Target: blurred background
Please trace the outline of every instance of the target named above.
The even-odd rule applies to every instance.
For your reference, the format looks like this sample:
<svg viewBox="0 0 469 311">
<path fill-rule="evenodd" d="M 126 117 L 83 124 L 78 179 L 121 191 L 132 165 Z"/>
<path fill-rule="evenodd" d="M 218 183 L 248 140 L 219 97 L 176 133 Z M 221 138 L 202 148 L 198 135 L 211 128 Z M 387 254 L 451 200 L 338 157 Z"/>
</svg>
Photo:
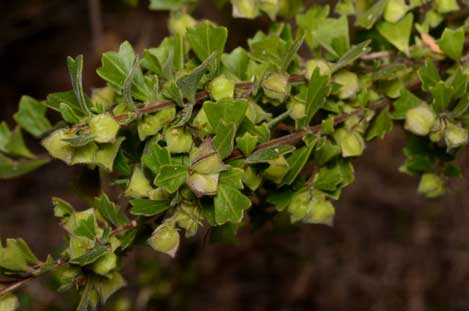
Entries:
<svg viewBox="0 0 469 311">
<path fill-rule="evenodd" d="M 278 226 L 262 222 L 253 210 L 251 215 L 260 225 L 243 227 L 235 244 L 212 244 L 205 242 L 206 231 L 184 242 L 177 257 L 173 260 L 140 246 L 125 258 L 125 275 L 129 285 L 114 296 L 105 310 L 401 310 L 419 311 L 430 310 L 469 310 L 469 194 L 467 180 L 461 179 L 451 182 L 449 194 L 442 199 L 430 201 L 416 195 L 416 179 L 399 173 L 398 168 L 403 161 L 402 148 L 405 142 L 404 132 L 397 129 L 383 141 L 376 141 L 369 146 L 365 156 L 355 161 L 356 181 L 337 203 L 337 214 L 334 227 L 307 225 L 289 226 L 281 216 L 273 220 Z M 43 100 L 49 92 L 64 91 L 71 88 L 65 63 L 67 55 L 85 54 L 84 84 L 87 90 L 103 86 L 95 72 L 103 51 L 117 48 L 121 41 L 128 40 L 139 50 L 158 44 L 167 33 L 166 25 L 167 13 L 148 11 L 146 2 L 138 4 L 122 0 L 16 0 L 0 2 L 0 118 L 11 124 L 20 96 L 26 94 Z M 57 161 L 30 175 L 7 181 L 0 181 L 0 237 L 23 237 L 42 259 L 50 252 L 57 254 L 62 246 L 62 231 L 54 217 L 50 197 L 59 196 L 82 208 L 87 207 L 80 199 L 76 185 L 84 180 L 92 180 L 79 168 L 71 168 Z M 19 293 L 24 310 L 72 310 L 77 300 L 76 293 L 56 294 L 54 276 L 38 279 Z M 227 49 L 241 45 L 259 29 L 266 29 L 269 21 L 263 18 L 253 21 L 231 19 L 230 6 L 219 10 L 209 1 L 201 1 L 202 5 L 194 12 L 195 17 L 211 19 L 231 29 Z M 464 151 L 460 157 L 464 174 L 469 174 L 469 155 Z"/>
</svg>

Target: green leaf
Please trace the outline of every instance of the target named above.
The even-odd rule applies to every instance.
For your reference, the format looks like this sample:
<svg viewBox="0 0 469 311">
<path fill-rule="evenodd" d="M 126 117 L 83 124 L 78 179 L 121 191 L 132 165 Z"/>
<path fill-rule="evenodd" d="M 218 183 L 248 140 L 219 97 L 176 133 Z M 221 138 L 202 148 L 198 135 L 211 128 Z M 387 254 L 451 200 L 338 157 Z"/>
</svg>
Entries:
<svg viewBox="0 0 469 311">
<path fill-rule="evenodd" d="M 32 252 L 26 243 L 23 239 L 6 239 L 6 246 L 1 245 L 4 244 L 0 242 L 0 267 L 8 270 L 15 271 L 21 271 L 25 272 L 31 270 L 29 264 L 35 264 L 39 263 L 39 261 Z"/>
<path fill-rule="evenodd" d="M 330 161 L 334 159 L 341 154 L 341 148 L 337 145 L 331 142 L 326 138 L 321 138 L 316 145 L 316 147 L 314 151 L 314 159 L 318 166 L 323 166 Z"/>
<path fill-rule="evenodd" d="M 130 211 L 131 215 L 150 217 L 160 214 L 167 210 L 171 207 L 169 200 L 163 200 L 159 201 L 155 200 L 139 199 L 134 199 L 130 201 L 132 207 Z"/>
<path fill-rule="evenodd" d="M 116 142 L 112 143 L 100 144 L 100 148 L 97 152 L 96 157 L 96 163 L 103 167 L 105 169 L 109 172 L 113 171 L 113 168 L 114 160 L 116 157 L 119 150 L 120 146 L 125 139 L 125 137 L 120 137 L 116 139 Z"/>
<path fill-rule="evenodd" d="M 72 123 L 72 124 L 79 123 L 81 120 L 80 116 L 67 104 L 65 103 L 60 103 L 60 112 L 65 122 Z"/>
<path fill-rule="evenodd" d="M 104 304 L 106 303 L 110 296 L 123 287 L 127 285 L 124 279 L 121 274 L 117 272 L 113 272 L 111 275 L 107 275 L 105 278 L 101 278 L 94 282 L 94 286 L 100 298 L 101 303 Z"/>
<path fill-rule="evenodd" d="M 14 131 L 10 134 L 9 141 L 6 143 L 5 147 L 8 152 L 9 153 L 13 155 L 28 158 L 35 158 L 35 157 L 25 145 L 20 127 L 16 127 Z"/>
<path fill-rule="evenodd" d="M 67 65 L 69 70 L 72 83 L 73 91 L 82 111 L 86 114 L 90 115 L 91 113 L 87 104 L 87 100 L 84 93 L 83 88 L 82 78 L 83 66 L 83 55 L 78 55 L 75 60 L 71 57 L 67 57 Z"/>
<path fill-rule="evenodd" d="M 215 51 L 219 58 L 223 52 L 226 43 L 228 31 L 225 27 L 220 27 L 215 25 L 208 21 L 204 21 L 199 23 L 196 27 L 188 29 L 186 35 L 187 38 L 192 48 L 200 61 L 206 60 Z"/>
<path fill-rule="evenodd" d="M 6 153 L 8 153 L 6 146 L 9 141 L 11 137 L 11 133 L 9 128 L 6 122 L 4 121 L 3 120 L 0 124 L 0 151 Z"/>
<path fill-rule="evenodd" d="M 302 30 L 300 29 L 299 33 L 298 31 L 297 37 L 290 47 L 287 50 L 287 51 L 283 57 L 282 62 L 281 69 L 285 71 L 287 70 L 290 64 L 294 59 L 297 55 L 298 50 L 300 49 L 303 44 L 304 40 L 304 35 Z"/>
<path fill-rule="evenodd" d="M 136 60 L 135 52 L 129 42 L 125 41 L 121 45 L 118 52 L 113 51 L 104 53 L 101 60 L 102 66 L 97 69 L 97 74 L 112 86 L 121 94 L 122 94 L 126 80 L 131 72 Z M 137 99 L 142 101 L 151 100 L 154 95 L 152 90 L 145 81 L 144 77 L 139 66 L 135 70 L 135 75 L 132 80 L 132 96 Z"/>
<path fill-rule="evenodd" d="M 232 122 L 226 123 L 222 120 L 219 124 L 217 130 L 217 134 L 213 140 L 213 144 L 222 159 L 223 159 L 230 155 L 234 148 L 234 141 L 237 129 L 236 124 Z"/>
<path fill-rule="evenodd" d="M 86 266 L 96 261 L 110 251 L 109 247 L 104 245 L 98 245 L 83 255 L 76 258 L 71 259 L 70 262 L 72 264 L 76 264 L 82 266 Z"/>
<path fill-rule="evenodd" d="M 438 44 L 443 52 L 455 61 L 459 61 L 461 59 L 464 47 L 464 43 L 465 37 L 464 30 L 462 27 L 454 30 L 449 28 L 445 29 L 441 37 L 438 41 Z"/>
<path fill-rule="evenodd" d="M 220 173 L 219 179 L 219 183 L 229 185 L 240 190 L 244 188 L 242 181 L 243 175 L 244 175 L 244 171 L 243 170 L 239 168 L 232 167 L 228 170 L 224 171 Z"/>
<path fill-rule="evenodd" d="M 202 63 L 188 74 L 181 77 L 175 82 L 180 91 L 182 96 L 187 99 L 190 103 L 195 104 L 195 97 L 198 87 L 199 82 L 206 71 L 215 59 L 216 55 L 215 52 L 207 57 Z"/>
<path fill-rule="evenodd" d="M 203 108 L 207 116 L 208 121 L 213 129 L 217 130 L 222 120 L 228 121 L 235 124 L 237 128 L 245 116 L 248 105 L 248 101 L 241 99 L 224 99 L 217 102 L 205 102 Z"/>
<path fill-rule="evenodd" d="M 396 120 L 405 120 L 406 118 L 406 114 L 408 110 L 416 107 L 423 102 L 422 101 L 422 100 L 417 97 L 412 93 L 406 89 L 402 89 L 401 94 L 398 100 L 394 102 L 393 107 L 394 105 L 394 110 L 391 114 L 392 118 Z"/>
<path fill-rule="evenodd" d="M 67 105 L 72 110 L 74 114 L 80 117 L 85 116 L 81 109 L 80 105 L 77 100 L 74 93 L 71 91 L 66 92 L 61 92 L 49 94 L 46 101 L 47 106 L 52 109 L 61 112 L 61 107 L 60 107 L 62 103 Z"/>
<path fill-rule="evenodd" d="M 5 179 L 17 177 L 22 175 L 27 174 L 41 167 L 49 162 L 50 160 L 49 158 L 33 160 L 21 161 L 16 161 L 9 158 L 1 154 L 0 155 L 0 179 Z"/>
<path fill-rule="evenodd" d="M 180 34 L 175 36 L 165 38 L 159 47 L 147 49 L 144 52 L 144 56 L 142 60 L 142 67 L 143 67 L 156 74 L 163 79 L 170 80 L 173 78 L 173 71 L 178 71 L 182 69 L 184 64 L 184 59 L 185 53 L 183 37 Z"/>
<path fill-rule="evenodd" d="M 335 165 L 330 166 L 321 168 L 315 177 L 313 184 L 316 189 L 331 193 L 333 194 L 338 191 L 343 187 L 351 183 L 354 179 L 353 174 L 353 169 L 349 162 L 348 162 L 342 160 L 335 163 Z"/>
<path fill-rule="evenodd" d="M 166 148 L 159 145 L 158 143 L 151 141 L 149 144 L 149 146 L 142 157 L 142 160 L 145 166 L 148 168 L 156 175 L 159 173 L 160 169 L 163 165 L 171 164 L 171 157 L 169 152 Z"/>
<path fill-rule="evenodd" d="M 97 209 L 102 216 L 108 221 L 116 227 L 120 227 L 130 222 L 124 212 L 110 200 L 106 194 L 102 194 L 101 196 L 95 198 L 93 203 L 93 207 Z"/>
<path fill-rule="evenodd" d="M 338 18 L 326 18 L 320 23 L 318 28 L 315 33 L 315 37 L 324 48 L 329 52 L 336 58 L 343 56 L 348 50 L 350 46 L 349 37 L 349 25 L 348 20 L 346 16 L 342 16 Z"/>
<path fill-rule="evenodd" d="M 372 6 L 366 11 L 358 17 L 356 21 L 356 25 L 358 25 L 362 27 L 367 29 L 371 29 L 376 22 L 380 19 L 386 7 L 388 0 L 379 0 Z"/>
<path fill-rule="evenodd" d="M 248 131 L 244 134 L 236 138 L 236 142 L 238 147 L 242 152 L 245 156 L 249 156 L 254 150 L 257 145 L 258 140 L 258 136 L 251 135 Z"/>
<path fill-rule="evenodd" d="M 317 142 L 317 138 L 305 146 L 301 148 L 294 151 L 287 159 L 290 169 L 283 179 L 280 186 L 287 185 L 291 185 L 303 169 L 309 159 L 312 152 Z"/>
<path fill-rule="evenodd" d="M 413 14 L 409 13 L 397 23 L 391 23 L 384 21 L 378 24 L 377 29 L 382 36 L 399 50 L 405 54 L 409 56 L 409 42 L 413 24 Z"/>
<path fill-rule="evenodd" d="M 297 128 L 303 128 L 308 126 L 316 113 L 323 107 L 326 101 L 327 96 L 330 90 L 329 85 L 328 87 L 329 77 L 327 76 L 321 76 L 319 68 L 316 68 L 313 73 L 311 78 L 309 82 L 306 100 L 305 107 L 305 111 L 306 117 L 297 121 Z"/>
<path fill-rule="evenodd" d="M 181 186 L 185 183 L 188 176 L 188 167 L 184 165 L 180 164 L 170 164 L 166 165 L 162 165 L 158 174 L 154 182 L 158 186 L 170 193 L 176 192 L 179 188 Z"/>
<path fill-rule="evenodd" d="M 14 120 L 25 130 L 32 135 L 38 138 L 42 136 L 46 132 L 51 129 L 51 124 L 45 116 L 47 110 L 47 106 L 31 97 L 27 96 L 22 96 L 19 103 L 19 108 L 18 112 L 14 114 Z"/>
<path fill-rule="evenodd" d="M 241 222 L 244 214 L 244 210 L 249 208 L 251 206 L 251 202 L 249 198 L 244 195 L 237 189 L 229 185 L 223 184 L 219 184 L 218 192 L 214 199 L 214 206 L 215 220 L 218 225 L 222 225 L 228 222 L 237 223 Z"/>
<path fill-rule="evenodd" d="M 432 61 L 429 60 L 425 62 L 425 63 L 417 72 L 422 83 L 422 89 L 426 91 L 430 91 L 430 90 L 435 84 L 441 80 L 441 78 L 436 67 Z"/>
<path fill-rule="evenodd" d="M 452 91 L 452 87 L 448 87 L 443 81 L 440 81 L 434 85 L 430 90 L 432 94 L 433 98 L 432 106 L 435 112 L 440 113 L 446 111 L 448 107 L 451 100 Z"/>
<path fill-rule="evenodd" d="M 393 121 L 391 115 L 389 111 L 389 108 L 384 108 L 378 115 L 374 120 L 368 133 L 366 137 L 367 140 L 370 140 L 376 137 L 383 139 L 385 135 L 393 129 Z"/>
<path fill-rule="evenodd" d="M 248 53 L 241 47 L 235 49 L 229 54 L 223 54 L 222 57 L 223 68 L 225 69 L 225 74 L 229 73 L 235 77 L 240 81 L 244 81 L 248 79 L 248 72 L 249 58 Z"/>
<path fill-rule="evenodd" d="M 358 59 L 363 55 L 369 52 L 371 50 L 368 47 L 371 42 L 371 40 L 367 40 L 359 44 L 352 47 L 344 54 L 341 57 L 337 62 L 332 69 L 332 73 L 336 72 L 341 69 L 347 66 L 352 64 L 354 61 Z"/>
<path fill-rule="evenodd" d="M 282 156 L 292 152 L 295 150 L 295 147 L 290 145 L 283 145 L 279 146 L 273 146 L 265 148 L 262 149 L 255 152 L 250 156 L 246 159 L 246 163 L 252 164 L 259 163 L 264 163 L 273 160 L 277 159 Z"/>
<path fill-rule="evenodd" d="M 84 219 L 79 221 L 75 230 L 74 229 L 74 234 L 78 236 L 85 237 L 91 240 L 95 240 L 96 238 L 96 229 L 97 225 L 95 215 L 93 214 Z"/>
</svg>

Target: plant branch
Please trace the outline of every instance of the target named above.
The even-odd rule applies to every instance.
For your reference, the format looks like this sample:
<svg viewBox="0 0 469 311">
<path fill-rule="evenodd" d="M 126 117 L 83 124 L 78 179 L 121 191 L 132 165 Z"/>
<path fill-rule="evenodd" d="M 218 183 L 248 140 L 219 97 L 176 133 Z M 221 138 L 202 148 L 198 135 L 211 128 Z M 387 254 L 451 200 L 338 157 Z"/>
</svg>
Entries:
<svg viewBox="0 0 469 311">
<path fill-rule="evenodd" d="M 27 274 L 4 280 L 3 279 L 3 283 L 7 283 L 11 284 L 1 289 L 0 290 L 0 297 L 1 297 L 27 284 L 34 279 L 48 272 L 53 270 L 52 268 L 41 271 L 41 268 L 47 263 L 42 263 L 33 267 L 34 271 L 27 273 Z M 132 220 L 131 222 L 122 226 L 116 228 L 111 232 L 111 236 L 119 234 L 127 230 L 135 228 L 139 225 L 136 220 Z M 69 262 L 67 258 L 58 258 L 53 264 L 54 268 L 57 268 Z M 0 284 L 2 283 L 2 280 L 0 280 Z"/>
</svg>

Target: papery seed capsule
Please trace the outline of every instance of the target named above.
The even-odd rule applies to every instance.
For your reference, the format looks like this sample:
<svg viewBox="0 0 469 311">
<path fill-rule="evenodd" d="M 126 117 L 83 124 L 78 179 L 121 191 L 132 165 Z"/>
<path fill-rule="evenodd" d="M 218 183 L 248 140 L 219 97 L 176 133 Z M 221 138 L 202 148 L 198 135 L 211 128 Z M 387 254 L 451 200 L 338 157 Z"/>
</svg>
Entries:
<svg viewBox="0 0 469 311">
<path fill-rule="evenodd" d="M 166 254 L 172 257 L 174 257 L 178 249 L 180 241 L 180 237 L 178 232 L 176 228 L 172 225 L 163 223 L 163 224 L 157 227 L 150 238 L 147 241 L 150 246 L 155 250 Z"/>
<path fill-rule="evenodd" d="M 91 133 L 94 137 L 95 141 L 99 143 L 109 143 L 115 141 L 116 136 L 118 131 L 120 127 L 119 123 L 116 121 L 110 113 L 103 113 L 105 114 L 94 115 L 89 121 L 89 125 Z"/>
<path fill-rule="evenodd" d="M 175 117 L 176 113 L 176 109 L 174 107 L 170 107 L 157 112 L 158 113 L 147 115 L 142 119 L 138 121 L 138 126 L 137 128 L 139 137 L 141 141 L 144 141 L 147 137 L 155 135 L 164 127 L 168 125 Z"/>
<path fill-rule="evenodd" d="M 169 128 L 164 131 L 164 136 L 167 146 L 168 151 L 172 153 L 186 153 L 190 151 L 192 147 L 193 143 L 192 135 L 184 130 L 183 128 Z"/>
<path fill-rule="evenodd" d="M 459 10 L 459 6 L 457 2 L 457 0 L 435 0 L 435 5 L 438 12 L 443 14 Z"/>
<path fill-rule="evenodd" d="M 460 126 L 453 124 L 449 124 L 445 130 L 444 132 L 444 136 L 445 142 L 448 148 L 450 149 L 457 148 L 463 146 L 467 144 L 469 139 L 468 135 L 468 131 L 464 128 Z"/>
<path fill-rule="evenodd" d="M 358 132 L 354 131 L 349 131 L 343 128 L 335 130 L 334 137 L 338 145 L 340 146 L 343 157 L 351 157 L 358 156 L 362 155 L 364 150 L 366 147 L 365 142 L 362 136 Z"/>
<path fill-rule="evenodd" d="M 310 211 L 311 207 L 310 202 L 312 199 L 311 192 L 307 190 L 299 192 L 294 194 L 288 206 L 288 211 L 290 214 L 290 219 L 292 223 L 299 221 L 305 218 Z"/>
<path fill-rule="evenodd" d="M 117 267 L 117 256 L 113 253 L 109 253 L 107 254 L 106 254 L 100 258 L 93 264 L 92 269 L 95 273 L 105 276 L 106 275 Z"/>
<path fill-rule="evenodd" d="M 265 95 L 270 98 L 282 101 L 288 96 L 289 92 L 289 88 L 288 81 L 289 77 L 287 73 L 277 72 L 279 73 L 273 73 L 268 76 L 264 81 L 263 79 L 262 85 Z"/>
<path fill-rule="evenodd" d="M 325 199 L 323 195 L 315 193 L 310 203 L 310 210 L 308 214 L 304 219 L 304 223 L 319 224 L 324 224 L 330 226 L 332 226 L 335 213 L 335 209 L 331 202 Z"/>
<path fill-rule="evenodd" d="M 153 190 L 148 180 L 145 176 L 142 170 L 137 166 L 134 170 L 132 175 L 128 186 L 125 192 L 126 197 L 127 196 L 140 198 L 138 197 L 147 197 L 152 190 Z"/>
<path fill-rule="evenodd" d="M 288 173 L 290 167 L 286 159 L 282 156 L 278 158 L 277 159 L 268 161 L 269 165 L 269 166 L 264 172 L 264 177 L 276 183 L 280 183 L 285 175 Z"/>
<path fill-rule="evenodd" d="M 212 81 L 211 82 L 209 86 L 209 90 L 210 94 L 214 100 L 218 101 L 224 98 L 233 98 L 234 94 L 235 86 L 234 82 L 228 79 L 223 75 L 220 75 Z"/>
<path fill-rule="evenodd" d="M 442 178 L 437 175 L 428 173 L 422 175 L 418 188 L 418 192 L 428 198 L 433 198 L 438 197 L 442 195 L 446 192 L 446 187 L 445 182 Z"/>
<path fill-rule="evenodd" d="M 406 13 L 408 9 L 408 7 L 405 2 L 405 0 L 395 0 L 391 1 L 388 1 L 383 14 L 385 20 L 392 23 L 395 23 L 401 19 Z"/>
<path fill-rule="evenodd" d="M 178 34 L 182 36 L 184 36 L 187 30 L 188 29 L 193 27 L 196 25 L 196 21 L 189 15 L 187 14 L 175 13 L 173 14 L 172 14 L 169 20 L 168 27 L 171 34 Z"/>
<path fill-rule="evenodd" d="M 60 129 L 53 132 L 47 137 L 42 141 L 42 145 L 48 152 L 52 157 L 59 159 L 67 163 L 67 164 L 71 164 L 74 154 L 74 150 L 72 146 L 67 142 L 62 139 L 70 138 L 71 136 L 66 129 Z"/>
<path fill-rule="evenodd" d="M 214 195 L 217 193 L 218 185 L 219 173 L 206 175 L 195 173 L 190 175 L 186 182 L 189 187 L 196 195 L 196 196 L 201 197 L 207 195 Z"/>
<path fill-rule="evenodd" d="M 418 106 L 407 111 L 406 116 L 405 125 L 405 129 L 411 132 L 416 135 L 425 136 L 429 134 L 434 124 L 436 119 L 435 114 L 431 108 L 427 104 L 423 103 Z"/>
<path fill-rule="evenodd" d="M 294 120 L 298 120 L 304 118 L 306 115 L 305 111 L 306 107 L 305 104 L 293 99 L 290 103 L 290 117 Z"/>
<path fill-rule="evenodd" d="M 330 66 L 329 63 L 323 60 L 319 59 L 311 59 L 313 60 L 309 60 L 306 64 L 306 79 L 308 79 L 309 80 L 316 69 L 317 68 L 319 69 L 319 73 L 324 76 L 330 76 L 332 71 Z"/>
<path fill-rule="evenodd" d="M 337 95 L 340 99 L 347 99 L 354 96 L 360 89 L 359 81 L 356 74 L 348 71 L 341 71 L 334 76 L 334 83 L 339 84 L 340 86 Z"/>
<path fill-rule="evenodd" d="M 234 0 L 232 1 L 233 9 L 233 14 L 231 14 L 235 17 L 246 18 L 251 19 L 249 18 L 254 18 L 258 15 L 258 10 L 256 1 L 248 0 Z"/>
</svg>

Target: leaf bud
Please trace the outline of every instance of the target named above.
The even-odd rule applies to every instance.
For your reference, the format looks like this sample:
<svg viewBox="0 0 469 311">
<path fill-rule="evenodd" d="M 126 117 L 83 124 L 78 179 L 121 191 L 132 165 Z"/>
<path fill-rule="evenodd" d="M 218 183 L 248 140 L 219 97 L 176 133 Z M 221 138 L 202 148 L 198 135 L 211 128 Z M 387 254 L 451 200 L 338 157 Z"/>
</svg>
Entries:
<svg viewBox="0 0 469 311">
<path fill-rule="evenodd" d="M 150 246 L 155 250 L 166 254 L 170 256 L 170 257 L 174 257 L 178 249 L 180 241 L 180 237 L 178 232 L 176 228 L 172 225 L 167 223 L 163 223 L 155 229 L 151 237 L 147 241 Z"/>
<path fill-rule="evenodd" d="M 325 61 L 320 59 L 310 59 L 306 64 L 306 79 L 310 79 L 316 68 L 320 69 L 319 70 L 319 73 L 324 76 L 330 76 L 332 72 L 331 67 L 328 62 Z"/>
<path fill-rule="evenodd" d="M 178 13 L 174 13 L 173 15 L 172 13 L 168 24 L 168 28 L 171 34 L 177 34 L 183 36 L 184 36 L 188 28 L 191 28 L 195 26 L 196 22 L 190 15 L 186 14 Z"/>
<path fill-rule="evenodd" d="M 428 198 L 434 198 L 438 197 L 442 195 L 446 192 L 446 188 L 445 181 L 440 177 L 431 173 L 427 173 L 422 175 L 420 182 L 418 186 L 418 192 Z"/>
<path fill-rule="evenodd" d="M 468 135 L 468 131 L 464 128 L 458 125 L 453 124 L 449 124 L 446 128 L 444 132 L 444 139 L 448 149 L 458 148 L 467 144 L 469 139 Z"/>
<path fill-rule="evenodd" d="M 217 101 L 226 98 L 233 98 L 234 94 L 235 86 L 234 82 L 230 80 L 223 75 L 218 76 L 218 77 L 211 81 L 209 85 L 209 90 L 210 94 L 215 101 Z"/>
<path fill-rule="evenodd" d="M 288 81 L 289 77 L 288 73 L 278 72 L 276 73 L 271 73 L 267 78 L 262 81 L 262 87 L 266 96 L 270 98 L 278 100 L 281 102 L 285 100 L 289 93 L 289 86 Z"/>
<path fill-rule="evenodd" d="M 164 136 L 167 146 L 168 151 L 171 153 L 186 153 L 190 151 L 192 147 L 193 143 L 192 135 L 186 131 L 182 128 L 169 128 L 164 131 Z"/>
<path fill-rule="evenodd" d="M 340 146 L 343 157 L 348 157 L 361 156 L 366 146 L 363 138 L 361 134 L 355 131 L 350 131 L 343 128 L 337 129 L 334 134 L 334 137 L 338 145 Z"/>
<path fill-rule="evenodd" d="M 352 72 L 346 71 L 341 71 L 334 76 L 334 82 L 340 86 L 338 90 L 337 96 L 341 99 L 347 99 L 352 97 L 360 90 L 360 86 L 358 78 L 356 74 Z"/>
<path fill-rule="evenodd" d="M 435 114 L 431 108 L 427 104 L 423 103 L 418 106 L 407 111 L 406 116 L 405 125 L 405 129 L 411 132 L 416 135 L 421 136 L 425 136 L 429 134 L 435 122 L 436 118 Z"/>
<path fill-rule="evenodd" d="M 67 163 L 67 164 L 71 164 L 73 158 L 74 150 L 72 146 L 67 142 L 63 140 L 72 136 L 69 134 L 67 129 L 60 129 L 53 132 L 47 137 L 42 141 L 42 145 L 48 152 L 52 157 L 59 159 Z"/>
<path fill-rule="evenodd" d="M 113 117 L 110 113 L 104 113 L 97 115 L 93 116 L 89 121 L 89 125 L 91 133 L 94 137 L 95 141 L 99 143 L 109 143 L 115 141 L 116 136 L 120 126 L 119 124 Z"/>
<path fill-rule="evenodd" d="M 117 264 L 117 257 L 115 253 L 108 253 L 99 258 L 96 262 L 93 263 L 92 268 L 93 271 L 98 274 L 104 276 L 116 268 Z"/>
</svg>

